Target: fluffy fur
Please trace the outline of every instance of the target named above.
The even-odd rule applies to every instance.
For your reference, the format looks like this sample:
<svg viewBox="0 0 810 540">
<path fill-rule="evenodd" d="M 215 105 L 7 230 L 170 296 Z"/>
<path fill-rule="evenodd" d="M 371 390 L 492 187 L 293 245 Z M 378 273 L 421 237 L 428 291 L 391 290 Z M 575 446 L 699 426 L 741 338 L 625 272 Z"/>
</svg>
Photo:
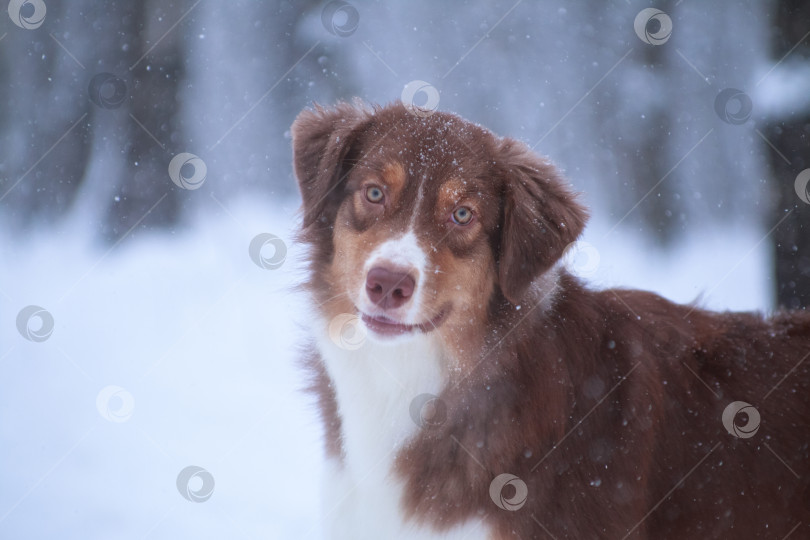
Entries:
<svg viewBox="0 0 810 540">
<path fill-rule="evenodd" d="M 308 288 L 316 313 L 308 363 L 324 420 L 330 474 L 325 487 L 324 517 L 333 538 L 620 538 L 799 538 L 810 537 L 810 313 L 781 313 L 769 318 L 750 313 L 715 313 L 673 303 L 652 293 L 630 290 L 594 291 L 560 267 L 563 251 L 580 235 L 588 216 L 554 167 L 514 140 L 499 137 L 454 115 L 411 110 L 400 104 L 371 108 L 359 103 L 303 111 L 293 125 L 294 164 L 303 200 L 303 226 L 299 238 L 311 249 Z M 387 308 L 369 301 L 369 270 L 380 266 L 413 279 L 413 292 L 392 286 L 402 305 Z M 728 433 L 721 418 L 726 407 L 737 400 L 752 404 L 762 417 L 758 431 L 745 439 Z M 527 488 L 526 500 L 507 510 L 495 501 L 522 499 L 513 484 L 491 494 L 494 479 L 504 473 L 515 475 Z M 425 394 L 429 396 L 434 417 L 429 422 L 420 417 Z M 381 335 L 379 328 L 396 328 L 402 335 Z M 359 334 L 345 336 L 346 325 Z"/>
</svg>

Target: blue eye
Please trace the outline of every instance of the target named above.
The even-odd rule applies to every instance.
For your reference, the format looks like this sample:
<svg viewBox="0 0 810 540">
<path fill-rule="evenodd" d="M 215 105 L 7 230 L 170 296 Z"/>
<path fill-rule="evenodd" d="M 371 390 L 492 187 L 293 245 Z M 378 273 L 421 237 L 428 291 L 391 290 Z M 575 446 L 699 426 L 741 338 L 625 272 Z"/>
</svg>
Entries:
<svg viewBox="0 0 810 540">
<path fill-rule="evenodd" d="M 384 195 L 382 189 L 377 186 L 370 186 L 366 189 L 365 193 L 367 200 L 373 203 L 379 203 L 383 201 Z"/>
<path fill-rule="evenodd" d="M 463 206 L 455 209 L 452 215 L 453 222 L 459 225 L 465 225 L 469 223 L 472 219 L 473 215 L 472 211 L 468 208 Z"/>
</svg>

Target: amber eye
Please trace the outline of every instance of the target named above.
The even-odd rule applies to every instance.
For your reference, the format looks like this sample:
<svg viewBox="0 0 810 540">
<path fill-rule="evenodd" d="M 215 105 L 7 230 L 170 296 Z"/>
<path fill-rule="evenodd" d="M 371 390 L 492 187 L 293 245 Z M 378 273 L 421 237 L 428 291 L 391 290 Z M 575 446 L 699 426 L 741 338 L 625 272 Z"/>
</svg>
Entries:
<svg viewBox="0 0 810 540">
<path fill-rule="evenodd" d="M 452 215 L 453 222 L 459 225 L 465 225 L 469 223 L 472 219 L 473 215 L 472 211 L 468 208 L 463 206 L 455 209 Z"/>
<path fill-rule="evenodd" d="M 370 186 L 366 189 L 365 193 L 367 200 L 373 203 L 379 203 L 383 201 L 384 195 L 383 191 L 380 187 L 376 186 Z"/>
</svg>

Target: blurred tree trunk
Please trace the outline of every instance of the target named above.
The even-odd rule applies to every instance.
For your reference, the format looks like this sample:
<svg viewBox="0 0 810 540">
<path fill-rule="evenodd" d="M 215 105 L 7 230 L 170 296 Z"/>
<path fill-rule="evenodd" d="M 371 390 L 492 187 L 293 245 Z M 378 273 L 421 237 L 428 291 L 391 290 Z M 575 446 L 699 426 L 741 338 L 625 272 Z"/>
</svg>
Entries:
<svg viewBox="0 0 810 540">
<path fill-rule="evenodd" d="M 681 203 L 671 178 L 662 181 L 672 165 L 666 158 L 671 155 L 667 149 L 670 144 L 670 120 L 669 113 L 665 108 L 655 107 L 647 113 L 646 123 L 649 129 L 641 145 L 637 148 L 632 171 L 627 175 L 635 189 L 631 190 L 638 202 L 646 196 L 638 207 L 644 232 L 659 244 L 668 245 L 680 232 L 676 217 L 682 214 Z M 659 57 L 664 53 L 658 47 L 646 49 L 647 63 L 657 69 L 665 69 Z M 629 210 L 636 203 L 630 200 Z"/>
<path fill-rule="evenodd" d="M 637 150 L 633 161 L 634 169 L 628 176 L 635 184 L 636 189 L 632 191 L 639 200 L 646 195 L 646 199 L 638 207 L 645 231 L 660 243 L 667 244 L 681 232 L 676 229 L 677 222 L 672 217 L 681 215 L 680 202 L 671 178 L 661 182 L 673 164 L 666 159 L 672 154 L 666 149 L 670 146 L 671 118 L 672 112 L 665 101 L 655 100 L 645 115 L 646 134 Z M 671 75 L 667 75 L 667 55 L 671 54 L 667 48 L 662 46 L 646 46 L 643 50 L 643 63 L 655 77 L 655 86 L 661 87 L 651 92 L 664 94 Z M 663 2 L 659 9 L 669 13 L 673 12 L 673 2 Z"/>
<path fill-rule="evenodd" d="M 87 118 L 90 106 L 84 90 L 84 69 L 80 64 L 82 54 L 81 45 L 70 38 L 69 27 L 79 35 L 84 22 L 76 6 L 67 7 L 60 3 L 49 3 L 46 20 L 37 29 L 24 29 L 11 24 L 5 11 L 6 1 L 0 14 L 5 19 L 0 29 L 0 36 L 4 36 L 0 46 L 0 120 L 0 208 L 15 227 L 27 227 L 35 223 L 53 223 L 67 211 L 80 185 L 88 163 L 91 148 Z M 67 51 L 76 55 L 73 59 Z"/>
<path fill-rule="evenodd" d="M 673 141 L 671 131 L 676 123 L 673 119 L 673 109 L 669 100 L 660 98 L 668 94 L 672 79 L 679 75 L 672 66 L 673 46 L 656 46 L 642 43 L 633 36 L 633 46 L 636 50 L 626 61 L 637 63 L 636 74 L 644 83 L 647 95 L 633 97 L 638 111 L 638 122 L 630 126 L 615 125 L 610 114 L 621 100 L 628 100 L 626 85 L 614 89 L 601 87 L 596 90 L 600 103 L 606 103 L 599 109 L 605 112 L 600 119 L 602 131 L 608 139 L 615 139 L 616 154 L 624 157 L 617 162 L 620 179 L 629 187 L 612 204 L 619 218 L 629 211 L 627 225 L 634 224 L 659 245 L 667 245 L 682 233 L 684 210 L 675 177 L 665 177 L 675 163 L 671 161 Z M 656 7 L 674 16 L 676 2 L 668 0 L 656 3 Z M 599 8 L 592 8 L 595 13 L 614 8 L 606 3 Z"/>
<path fill-rule="evenodd" d="M 778 306 L 790 308 L 807 308 L 810 304 L 810 207 L 797 196 L 794 185 L 797 174 L 810 166 L 810 110 L 792 111 L 790 117 L 771 120 L 764 130 L 764 134 L 784 158 L 774 151 L 770 152 L 771 177 L 777 206 L 771 221 L 772 227 L 785 218 L 773 233 L 775 252 L 775 270 Z M 803 38 L 809 29 L 805 24 L 810 18 L 810 4 L 804 0 L 782 0 L 776 3 L 777 12 L 772 39 L 772 56 L 776 63 Z M 790 53 L 789 61 L 800 59 L 810 62 L 810 44 L 807 38 Z"/>
<path fill-rule="evenodd" d="M 172 183 L 168 174 L 168 165 L 174 155 L 181 152 L 195 152 L 186 147 L 180 124 L 178 90 L 185 75 L 184 41 L 188 34 L 185 29 L 190 22 L 186 18 L 169 31 L 170 27 L 178 22 L 193 4 L 189 2 L 167 3 L 152 1 L 132 4 L 135 10 L 129 17 L 123 19 L 125 27 L 118 32 L 131 43 L 124 57 L 128 65 L 121 75 L 128 74 L 127 116 L 121 115 L 119 120 L 123 125 L 126 148 L 121 148 L 126 160 L 121 177 L 116 179 L 115 195 L 109 202 L 105 224 L 104 237 L 114 241 L 149 215 L 149 226 L 168 226 L 177 221 L 180 192 Z"/>
</svg>

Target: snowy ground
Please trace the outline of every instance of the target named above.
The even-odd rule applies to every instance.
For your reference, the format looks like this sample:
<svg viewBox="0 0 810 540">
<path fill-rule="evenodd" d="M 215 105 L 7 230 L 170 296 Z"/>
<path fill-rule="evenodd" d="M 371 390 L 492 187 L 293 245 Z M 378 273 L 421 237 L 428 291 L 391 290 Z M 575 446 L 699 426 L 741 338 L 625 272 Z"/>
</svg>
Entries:
<svg viewBox="0 0 810 540">
<path fill-rule="evenodd" d="M 296 200 L 281 205 L 255 199 L 229 203 L 227 210 L 213 204 L 184 231 L 171 236 L 136 233 L 110 251 L 89 242 L 81 225 L 67 224 L 60 231 L 36 235 L 21 242 L 0 235 L 0 525 L 0 538 L 172 538 L 320 538 L 317 516 L 321 444 L 316 414 L 310 399 L 298 391 L 305 381 L 295 365 L 295 347 L 306 318 L 300 298 L 288 290 L 298 274 L 300 250 L 290 239 Z M 690 301 L 704 292 L 703 304 L 715 308 L 768 308 L 770 300 L 768 245 L 760 231 L 731 228 L 687 239 L 675 251 L 663 254 L 620 228 L 605 237 L 610 225 L 596 221 L 584 237 L 600 254 L 599 266 L 590 279 L 598 286 L 623 284 L 656 290 L 677 301 Z M 277 270 L 260 269 L 247 255 L 252 237 L 268 231 L 285 239 L 289 250 L 285 264 Z M 50 338 L 40 343 L 23 340 L 14 323 L 19 311 L 33 303 L 51 312 L 56 325 Z M 186 501 L 175 486 L 179 472 L 191 464 L 206 469 L 216 482 L 211 499 L 201 503 Z M 192 491 L 203 486 L 198 477 L 191 482 Z"/>
</svg>

